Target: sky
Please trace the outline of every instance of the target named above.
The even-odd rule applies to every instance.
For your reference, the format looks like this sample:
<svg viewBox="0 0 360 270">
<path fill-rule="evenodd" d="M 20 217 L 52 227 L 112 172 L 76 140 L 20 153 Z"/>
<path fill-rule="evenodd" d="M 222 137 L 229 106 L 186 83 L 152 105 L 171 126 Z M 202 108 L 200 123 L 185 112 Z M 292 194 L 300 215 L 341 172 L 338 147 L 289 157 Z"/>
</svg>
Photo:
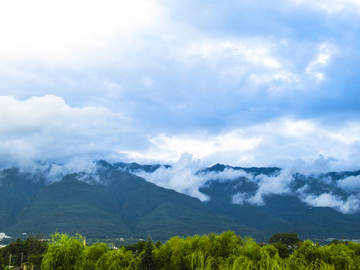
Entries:
<svg viewBox="0 0 360 270">
<path fill-rule="evenodd" d="M 235 166 L 286 166 L 290 164 L 322 164 L 335 169 L 359 169 L 360 151 L 360 0 L 299 0 L 249 1 L 180 0 L 167 1 L 153 0 L 53 1 L 37 0 L 31 1 L 15 0 L 0 2 L 0 166 L 26 165 L 34 162 L 81 163 L 87 160 L 134 161 L 141 163 L 177 163 L 183 155 L 210 165 L 218 162 Z"/>
</svg>

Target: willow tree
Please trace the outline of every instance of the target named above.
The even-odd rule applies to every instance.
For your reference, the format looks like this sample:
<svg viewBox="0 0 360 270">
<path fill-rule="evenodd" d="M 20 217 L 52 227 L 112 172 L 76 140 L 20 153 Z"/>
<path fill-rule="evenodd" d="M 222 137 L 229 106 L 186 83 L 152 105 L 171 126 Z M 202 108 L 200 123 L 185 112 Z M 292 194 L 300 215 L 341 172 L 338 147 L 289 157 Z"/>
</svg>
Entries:
<svg viewBox="0 0 360 270">
<path fill-rule="evenodd" d="M 84 243 L 84 238 L 78 234 L 74 237 L 69 237 L 68 235 L 64 234 L 55 233 L 52 237 L 48 247 L 48 249 L 44 256 L 41 269 L 46 270 L 81 270 L 83 261 L 83 252 L 85 248 Z"/>
</svg>

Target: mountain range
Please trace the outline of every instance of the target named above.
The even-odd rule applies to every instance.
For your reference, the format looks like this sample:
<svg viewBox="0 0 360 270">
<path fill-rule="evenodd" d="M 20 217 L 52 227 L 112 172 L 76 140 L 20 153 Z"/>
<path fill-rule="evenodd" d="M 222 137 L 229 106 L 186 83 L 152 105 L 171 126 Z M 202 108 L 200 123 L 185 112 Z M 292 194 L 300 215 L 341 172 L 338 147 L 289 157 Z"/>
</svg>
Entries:
<svg viewBox="0 0 360 270">
<path fill-rule="evenodd" d="M 360 215 L 356 207 L 358 195 L 354 190 L 349 188 L 352 180 L 360 176 L 360 171 L 334 172 L 311 175 L 289 172 L 276 167 L 260 168 L 247 168 L 235 167 L 219 164 L 196 171 L 194 175 L 202 180 L 197 190 L 206 200 L 190 196 L 191 191 L 185 189 L 180 192 L 151 183 L 138 175 L 159 175 L 173 168 L 168 165 L 142 165 L 135 163 L 109 163 L 102 160 L 95 162 L 94 170 L 68 173 L 56 181 L 50 178 L 47 170 L 30 173 L 17 168 L 0 170 L 0 232 L 4 232 L 8 235 L 31 234 L 43 234 L 48 235 L 57 231 L 72 234 L 79 233 L 89 238 L 132 237 L 145 238 L 150 234 L 154 239 L 165 240 L 175 235 L 184 236 L 231 230 L 243 236 L 249 236 L 262 241 L 276 232 L 297 232 L 303 238 L 318 239 L 335 238 L 360 239 Z M 325 199 L 337 199 L 332 203 L 324 204 Z"/>
</svg>

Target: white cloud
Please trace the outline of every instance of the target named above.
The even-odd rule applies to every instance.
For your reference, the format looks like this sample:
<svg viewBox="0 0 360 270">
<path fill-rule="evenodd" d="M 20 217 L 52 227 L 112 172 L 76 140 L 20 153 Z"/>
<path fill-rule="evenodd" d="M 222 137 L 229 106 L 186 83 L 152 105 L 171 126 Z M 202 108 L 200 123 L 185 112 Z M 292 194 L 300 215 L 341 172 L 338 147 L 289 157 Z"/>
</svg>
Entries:
<svg viewBox="0 0 360 270">
<path fill-rule="evenodd" d="M 360 191 L 360 176 L 351 176 L 344 179 L 338 180 L 337 183 L 338 187 L 339 187 L 348 192 L 355 192 L 359 193 Z"/>
<path fill-rule="evenodd" d="M 78 108 L 69 106 L 63 99 L 56 96 L 35 97 L 21 101 L 9 96 L 0 96 L 0 103 L 0 130 L 2 161 L 9 160 L 14 161 L 22 159 L 42 160 L 95 153 L 107 155 L 110 153 L 140 162 L 158 162 L 162 163 L 175 162 L 184 152 L 188 152 L 196 159 L 201 159 L 207 162 L 214 163 L 220 162 L 225 164 L 245 166 L 264 166 L 273 165 L 288 168 L 290 159 L 298 171 L 315 171 L 334 169 L 338 169 L 345 165 L 350 165 L 345 169 L 353 169 L 357 166 L 353 151 L 360 142 L 360 123 L 354 122 L 346 122 L 334 127 L 323 126 L 319 120 L 307 120 L 279 119 L 266 123 L 233 129 L 215 134 L 200 131 L 174 135 L 156 134 L 152 137 L 145 138 L 142 129 L 132 127 L 129 119 L 120 114 L 101 107 L 88 107 Z M 311 168 L 300 160 L 319 160 L 315 167 Z M 333 156 L 337 161 L 328 158 Z"/>
<path fill-rule="evenodd" d="M 271 176 L 261 175 L 257 176 L 254 180 L 257 184 L 258 188 L 254 196 L 248 198 L 247 200 L 250 204 L 261 205 L 265 205 L 264 197 L 273 195 L 274 194 L 279 195 L 291 193 L 290 184 L 294 181 L 293 175 L 293 171 L 285 169 L 277 176 Z"/>
<path fill-rule="evenodd" d="M 87 159 L 93 159 L 95 155 L 104 154 L 104 152 L 113 153 L 111 149 L 119 143 L 116 138 L 117 134 L 120 136 L 128 131 L 126 125 L 129 120 L 120 114 L 112 112 L 105 108 L 88 107 L 78 108 L 72 107 L 66 104 L 64 100 L 56 96 L 49 96 L 35 97 L 21 101 L 9 96 L 0 96 L 0 152 L 2 156 L 1 163 L 12 163 L 24 165 L 37 160 L 62 162 L 64 160 L 78 156 L 88 156 Z"/>
<path fill-rule="evenodd" d="M 236 170 L 228 168 L 221 172 L 205 172 L 200 170 L 204 169 L 205 164 L 199 160 L 194 160 L 190 154 L 183 154 L 179 161 L 175 162 L 170 168 L 161 167 L 153 172 L 135 171 L 134 173 L 159 186 L 175 190 L 182 193 L 198 198 L 203 201 L 210 199 L 206 195 L 200 192 L 199 188 L 205 185 L 209 180 L 226 181 L 231 181 L 238 179 L 255 184 L 257 190 L 242 192 L 238 192 L 232 195 L 232 203 L 241 205 L 246 203 L 258 206 L 266 204 L 265 198 L 275 195 L 289 195 L 298 197 L 300 200 L 311 206 L 318 207 L 329 207 L 343 213 L 354 213 L 360 210 L 360 200 L 358 199 L 359 187 L 359 177 L 349 177 L 338 181 L 337 184 L 333 181 L 327 182 L 320 178 L 313 178 L 313 176 L 322 172 L 329 172 L 329 160 L 320 157 L 312 162 L 297 161 L 282 169 L 279 174 L 271 175 L 260 175 L 254 176 L 242 170 Z M 328 189 L 339 187 L 357 195 L 351 195 L 344 199 L 339 196 L 328 193 L 317 195 L 311 193 L 312 191 L 311 187 L 312 181 L 316 181 L 321 185 Z M 295 173 L 302 173 L 305 177 L 310 176 L 312 178 L 305 178 L 308 182 L 303 186 L 295 190 L 294 185 L 296 182 Z M 228 194 L 231 195 L 231 190 Z"/>
<path fill-rule="evenodd" d="M 205 201 L 209 198 L 204 194 L 199 191 L 199 187 L 204 184 L 207 179 L 196 174 L 197 171 L 202 168 L 202 166 L 199 160 L 193 160 L 191 155 L 185 154 L 179 159 L 179 161 L 173 164 L 171 168 L 162 167 L 158 169 L 152 173 L 147 173 L 143 171 L 135 172 L 138 176 L 142 177 L 148 181 L 162 187 L 172 189 L 190 196 L 199 198 L 200 200 Z"/>
<path fill-rule="evenodd" d="M 353 122 L 351 121 L 347 123 L 343 123 L 345 124 L 339 128 L 328 133 L 329 136 L 335 140 L 339 141 L 347 145 L 350 145 L 355 143 L 360 142 L 360 138 L 359 133 L 360 135 L 360 123 L 355 121 Z"/>
<path fill-rule="evenodd" d="M 359 129 L 360 123 L 355 122 L 345 123 L 332 127 L 323 125 L 320 120 L 299 120 L 283 118 L 256 125 L 252 125 L 242 128 L 237 128 L 218 134 L 209 134 L 205 132 L 190 133 L 181 135 L 159 135 L 148 139 L 153 144 L 149 149 L 142 151 L 130 151 L 126 153 L 130 159 L 139 160 L 146 162 L 152 160 L 168 162 L 174 162 L 186 151 L 198 159 L 206 160 L 210 162 L 244 166 L 265 166 L 272 165 L 286 167 L 292 166 L 301 171 L 315 172 L 326 171 L 330 169 L 341 169 L 346 165 L 348 169 L 355 169 L 358 165 L 353 157 L 354 148 L 360 140 Z M 315 165 L 311 165 L 313 160 L 317 160 Z"/>
<path fill-rule="evenodd" d="M 194 160 L 192 156 L 186 153 L 182 155 L 180 159 L 169 168 L 161 167 L 154 172 L 150 173 L 142 171 L 132 172 L 150 182 L 162 187 L 172 189 L 177 191 L 199 199 L 203 201 L 209 200 L 207 196 L 199 191 L 199 188 L 205 184 L 209 179 L 224 180 L 233 180 L 240 177 L 252 177 L 248 174 L 241 170 L 226 169 L 221 172 L 206 172 L 199 173 L 199 170 L 204 169 L 204 164 L 199 160 Z"/>
<path fill-rule="evenodd" d="M 82 108 L 72 108 L 66 104 L 62 98 L 56 96 L 49 95 L 41 97 L 33 97 L 23 101 L 19 101 L 9 96 L 0 96 L 0 120 L 2 124 L 0 127 L 1 136 L 5 136 L 15 134 L 24 136 L 40 130 L 45 131 L 52 129 L 64 130 L 62 132 L 70 132 L 76 135 L 81 134 L 83 129 L 88 125 L 98 126 L 105 125 L 108 119 L 119 117 L 125 119 L 119 114 L 115 114 L 105 108 L 86 107 Z"/>
<path fill-rule="evenodd" d="M 280 68 L 281 65 L 277 59 L 273 55 L 273 50 L 274 45 L 264 40 L 249 39 L 251 40 L 241 40 L 233 42 L 228 41 L 212 40 L 207 41 L 207 40 L 192 44 L 183 52 L 190 57 L 200 57 L 206 59 L 210 61 L 218 61 L 220 57 L 221 59 L 228 58 L 226 59 L 233 58 L 237 62 L 243 62 L 245 61 L 252 64 L 269 68 Z"/>
<path fill-rule="evenodd" d="M 257 189 L 255 194 L 245 193 L 241 192 L 237 193 L 232 196 L 232 203 L 243 205 L 245 202 L 254 205 L 264 205 L 265 203 L 264 199 L 268 196 L 277 195 L 292 194 L 291 185 L 294 180 L 293 175 L 294 171 L 290 169 L 286 168 L 281 171 L 279 175 L 269 175 L 259 175 L 255 177 L 247 176 L 248 180 L 246 180 L 257 184 Z"/>
<path fill-rule="evenodd" d="M 321 70 L 329 64 L 330 59 L 335 52 L 334 46 L 333 46 L 329 44 L 321 44 L 320 46 L 319 44 L 318 52 L 314 60 L 311 61 L 308 65 L 306 69 L 306 73 L 311 77 L 315 78 L 317 82 L 320 82 L 325 80 L 326 78 L 325 73 L 321 71 Z"/>
<path fill-rule="evenodd" d="M 67 0 L 57 3 L 40 0 L 30 2 L 19 0 L 0 4 L 0 30 L 3 34 L 0 48 L 0 80 L 10 85 L 12 95 L 21 98 L 51 93 L 67 100 L 77 100 L 80 105 L 93 104 L 115 108 L 117 103 L 129 104 L 131 113 L 139 111 L 143 101 L 152 104 L 157 101 L 162 105 L 187 100 L 192 93 L 199 100 L 206 91 L 210 102 L 210 96 L 219 96 L 220 89 L 230 95 L 223 100 L 230 100 L 234 98 L 256 100 L 264 89 L 269 93 L 281 93 L 302 89 L 313 89 L 304 84 L 310 81 L 302 62 L 315 62 L 309 69 L 310 74 L 325 75 L 324 67 L 319 68 L 318 58 L 308 54 L 307 49 L 312 50 L 318 46 L 316 41 L 311 43 L 305 51 L 301 40 L 294 40 L 285 36 L 261 35 L 257 32 L 247 35 L 235 32 L 228 35 L 219 35 L 201 27 L 191 19 L 179 16 L 173 6 L 156 0 L 136 0 L 132 2 L 109 0 L 103 2 L 79 0 L 74 3 Z M 175 93 L 182 98 L 174 98 L 175 94 L 170 91 L 176 85 L 185 88 Z M 0 86 L 0 93 L 6 95 L 10 93 L 8 87 Z M 300 64 L 296 57 L 304 59 Z M 189 107 L 187 102 L 182 108 Z"/>
<path fill-rule="evenodd" d="M 250 37 L 248 38 L 236 39 L 232 40 L 209 38 L 199 39 L 190 43 L 184 44 L 180 47 L 174 47 L 172 55 L 180 62 L 190 68 L 202 64 L 207 68 L 213 69 L 222 76 L 232 78 L 236 80 L 246 79 L 256 84 L 265 84 L 273 82 L 280 82 L 286 84 L 295 84 L 299 79 L 297 74 L 293 72 L 291 65 L 283 57 L 279 52 L 286 42 L 281 41 L 277 42 L 264 38 Z"/>
<path fill-rule="evenodd" d="M 0 2 L 0 31 L 1 35 L 0 56 L 1 61 L 22 62 L 27 61 L 44 62 L 48 65 L 57 64 L 79 64 L 89 58 L 97 57 L 98 52 L 108 49 L 108 44 L 115 39 L 125 35 L 129 38 L 133 35 L 148 28 L 157 23 L 157 19 L 163 8 L 155 1 L 145 1 L 141 0 L 127 1 L 106 0 L 101 2 L 93 0 L 51 2 L 42 0 L 28 1 L 17 0 L 9 2 Z"/>
<path fill-rule="evenodd" d="M 242 170 L 235 170 L 231 168 L 226 168 L 221 172 L 214 172 L 203 174 L 210 179 L 215 179 L 219 181 L 232 180 L 236 179 L 240 177 L 243 177 L 248 179 L 252 179 L 252 175 Z"/>
<path fill-rule="evenodd" d="M 316 85 L 313 80 L 318 83 L 326 80 L 326 69 L 330 66 L 332 57 L 338 51 L 334 41 L 310 42 L 288 39 L 275 39 L 271 37 L 263 36 L 249 36 L 233 39 L 224 37 L 218 38 L 209 36 L 207 37 L 199 34 L 198 37 L 194 37 L 193 41 L 185 39 L 181 41 L 180 45 L 172 44 L 172 59 L 175 59 L 189 73 L 195 70 L 200 70 L 208 72 L 214 77 L 221 81 L 230 81 L 235 84 L 237 83 L 243 86 L 242 97 L 250 96 L 258 91 L 256 89 L 265 89 L 270 94 L 280 94 L 291 91 L 311 91 Z"/>
<path fill-rule="evenodd" d="M 4 239 L 11 238 L 10 236 L 6 235 L 6 234 L 1 232 L 0 235 L 0 241 Z"/>
<path fill-rule="evenodd" d="M 320 0 L 316 1 L 308 0 L 289 0 L 299 6 L 308 6 L 308 7 L 323 11 L 330 14 L 337 14 L 341 12 L 360 12 L 360 1 L 358 0 Z"/>
<path fill-rule="evenodd" d="M 157 48 L 149 43 L 158 28 L 166 24 L 166 9 L 156 0 L 144 0 L 126 1 L 106 0 L 101 2 L 94 0 L 87 1 L 81 0 L 74 2 L 69 0 L 53 2 L 41 0 L 30 1 L 16 0 L 12 2 L 0 2 L 0 9 L 0 71 L 0 95 L 12 95 L 19 99 L 52 94 L 61 97 L 78 106 L 86 106 L 90 104 L 100 107 L 108 107 L 112 104 L 118 105 L 122 100 L 124 91 L 128 90 L 129 77 L 137 77 L 129 74 L 135 69 L 140 73 L 145 57 L 149 55 L 149 49 L 144 47 Z M 126 72 L 128 76 L 125 81 L 120 77 Z"/>
<path fill-rule="evenodd" d="M 322 173 L 326 173 L 334 169 L 333 166 L 337 161 L 336 159 L 330 157 L 326 158 L 322 155 L 321 155 L 313 159 L 309 157 L 307 160 L 299 159 L 295 159 L 295 160 L 288 163 L 288 164 L 284 163 L 284 166 L 294 172 L 296 172 L 300 173 L 304 175 L 317 175 Z M 327 179 L 322 179 L 323 181 L 327 181 Z"/>
<path fill-rule="evenodd" d="M 247 193 L 243 193 L 239 192 L 232 196 L 232 203 L 235 204 L 243 205 L 244 203 L 248 201 L 249 197 L 249 196 Z"/>
<path fill-rule="evenodd" d="M 174 162 L 185 152 L 191 153 L 196 159 L 205 159 L 208 157 L 220 152 L 228 154 L 235 152 L 238 154 L 247 152 L 252 150 L 259 144 L 261 140 L 255 136 L 249 136 L 247 137 L 242 134 L 241 130 L 236 130 L 213 136 L 205 134 L 190 134 L 182 136 L 171 136 L 159 135 L 148 140 L 152 143 L 152 147 L 148 151 L 140 152 L 131 151 L 127 153 L 129 158 L 145 160 L 162 160 L 166 162 Z M 247 159 L 247 157 L 243 156 L 239 159 Z"/>
<path fill-rule="evenodd" d="M 300 198 L 306 203 L 312 206 L 319 207 L 328 207 L 333 208 L 345 214 L 349 214 L 356 212 L 360 209 L 360 203 L 359 199 L 355 196 L 350 196 L 345 200 L 342 199 L 338 196 L 334 195 L 330 193 L 324 193 L 320 195 L 318 195 L 308 194 L 301 197 Z"/>
</svg>

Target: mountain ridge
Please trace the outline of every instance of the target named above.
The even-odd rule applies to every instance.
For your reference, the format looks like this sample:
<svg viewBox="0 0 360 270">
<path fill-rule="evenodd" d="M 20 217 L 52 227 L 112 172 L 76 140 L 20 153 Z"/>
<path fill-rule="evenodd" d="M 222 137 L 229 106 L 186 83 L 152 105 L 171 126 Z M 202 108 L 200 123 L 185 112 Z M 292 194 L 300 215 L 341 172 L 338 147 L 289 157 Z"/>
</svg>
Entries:
<svg viewBox="0 0 360 270">
<path fill-rule="evenodd" d="M 167 170 L 173 167 L 169 165 L 142 165 L 135 163 L 111 163 L 101 160 L 95 163 L 95 170 L 91 172 L 79 172 L 65 175 L 62 180 L 52 183 L 46 177 L 46 173 L 34 176 L 22 173 L 19 169 L 14 168 L 1 171 L 0 184 L 0 231 L 15 235 L 25 232 L 29 234 L 49 234 L 58 231 L 70 233 L 80 233 L 88 237 L 114 237 L 127 236 L 144 238 L 150 235 L 157 239 L 167 239 L 175 235 L 185 236 L 232 230 L 242 235 L 249 235 L 256 239 L 262 239 L 277 232 L 294 231 L 307 238 L 360 238 L 360 218 L 358 213 L 345 214 L 328 207 L 313 207 L 288 193 L 264 194 L 262 205 L 250 204 L 251 199 L 256 198 L 261 181 L 275 181 L 281 174 L 281 169 L 276 167 L 246 168 L 217 164 L 196 172 L 200 174 L 208 174 L 212 176 L 198 189 L 210 199 L 203 202 L 196 198 L 155 185 L 131 172 L 142 170 L 152 174 L 160 169 Z M 295 191 L 306 185 L 323 193 L 322 178 L 314 179 L 298 174 L 292 182 Z M 360 171 L 346 172 L 330 172 L 320 176 L 336 181 L 345 177 L 355 177 L 360 175 Z M 215 179 L 227 169 L 246 172 L 235 179 Z M 235 203 L 234 199 L 238 194 L 247 197 L 240 203 Z"/>
</svg>

